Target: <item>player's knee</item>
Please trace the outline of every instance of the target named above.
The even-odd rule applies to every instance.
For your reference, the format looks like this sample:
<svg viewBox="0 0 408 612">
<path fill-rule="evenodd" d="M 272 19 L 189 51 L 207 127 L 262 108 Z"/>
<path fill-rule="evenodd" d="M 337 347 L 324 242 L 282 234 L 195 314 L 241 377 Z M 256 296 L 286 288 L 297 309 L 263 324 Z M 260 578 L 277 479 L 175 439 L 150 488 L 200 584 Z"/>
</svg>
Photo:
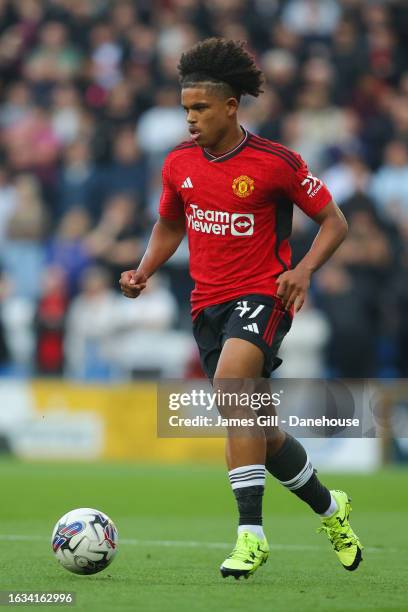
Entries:
<svg viewBox="0 0 408 612">
<path fill-rule="evenodd" d="M 251 379 L 237 378 L 225 378 L 220 376 L 216 373 L 213 382 L 213 387 L 217 397 L 217 404 L 220 414 L 225 417 L 246 418 L 253 417 L 251 398 L 255 390 L 255 383 Z"/>
<path fill-rule="evenodd" d="M 226 364 L 218 365 L 214 376 L 214 380 L 238 379 L 242 379 L 246 376 L 245 369 L 240 367 L 239 363 L 230 363 Z"/>
</svg>

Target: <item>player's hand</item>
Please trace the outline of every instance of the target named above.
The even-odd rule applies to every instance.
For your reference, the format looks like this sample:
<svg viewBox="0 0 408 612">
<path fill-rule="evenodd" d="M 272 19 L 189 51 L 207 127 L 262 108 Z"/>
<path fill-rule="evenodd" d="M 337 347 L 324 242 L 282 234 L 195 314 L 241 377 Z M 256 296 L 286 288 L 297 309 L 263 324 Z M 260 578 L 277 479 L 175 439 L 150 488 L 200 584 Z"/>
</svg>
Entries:
<svg viewBox="0 0 408 612">
<path fill-rule="evenodd" d="M 280 275 L 277 280 L 278 289 L 277 296 L 281 299 L 284 309 L 289 310 L 295 304 L 295 312 L 298 312 L 303 306 L 308 289 L 310 285 L 311 273 L 298 265 L 295 269 L 287 271 Z"/>
<path fill-rule="evenodd" d="M 121 289 L 123 295 L 129 298 L 135 298 L 139 296 L 141 292 L 146 286 L 147 281 L 147 277 L 142 271 L 134 270 L 130 270 L 122 273 L 121 277 L 119 282 Z"/>
</svg>

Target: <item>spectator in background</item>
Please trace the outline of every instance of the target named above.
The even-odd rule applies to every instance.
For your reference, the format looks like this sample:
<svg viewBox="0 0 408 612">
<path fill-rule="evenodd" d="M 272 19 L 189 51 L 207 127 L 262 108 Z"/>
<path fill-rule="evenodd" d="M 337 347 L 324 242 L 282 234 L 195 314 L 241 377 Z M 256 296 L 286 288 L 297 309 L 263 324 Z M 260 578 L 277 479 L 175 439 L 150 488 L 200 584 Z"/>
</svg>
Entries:
<svg viewBox="0 0 408 612">
<path fill-rule="evenodd" d="M 279 141 L 281 136 L 281 115 L 282 107 L 280 99 L 274 90 L 266 90 L 263 95 L 248 104 L 243 103 L 241 112 L 242 123 L 246 128 L 262 137 L 270 139 L 274 141 Z"/>
<path fill-rule="evenodd" d="M 25 43 L 28 46 L 32 46 L 36 42 L 41 24 L 42 24 L 46 16 L 46 8 L 41 0 L 27 0 L 24 2 L 13 2 L 12 4 L 18 20 L 19 28 L 22 32 Z"/>
<path fill-rule="evenodd" d="M 386 302 L 390 316 L 392 327 L 391 331 L 395 344 L 396 359 L 399 376 L 404 378 L 408 377 L 408 219 L 406 218 L 402 228 L 402 244 L 403 244 L 401 257 L 402 263 L 401 267 L 396 270 L 389 288 L 389 297 Z"/>
<path fill-rule="evenodd" d="M 337 204 L 341 205 L 356 194 L 366 194 L 369 188 L 370 178 L 370 172 L 361 155 L 355 147 L 346 147 L 337 154 L 339 157 L 338 161 L 329 167 L 326 171 L 322 173 L 321 177 L 330 190 Z"/>
<path fill-rule="evenodd" d="M 0 254 L 2 265 L 7 275 L 11 277 L 15 286 L 15 291 L 21 296 L 31 299 L 37 299 L 40 289 L 40 281 L 44 260 L 44 250 L 42 242 L 46 229 L 47 219 L 38 181 L 31 175 L 26 174 L 18 177 L 15 182 L 15 204 L 13 212 L 9 218 L 6 231 L 6 239 L 2 246 Z"/>
<path fill-rule="evenodd" d="M 66 294 L 68 298 L 76 295 L 79 289 L 79 282 L 85 270 L 91 265 L 92 261 L 91 257 L 85 245 L 85 239 L 90 229 L 91 220 L 89 214 L 85 208 L 75 207 L 69 210 L 62 218 L 56 230 L 56 232 L 46 244 L 45 256 L 47 265 L 55 268 L 64 270 L 65 275 L 64 280 L 66 287 Z"/>
<path fill-rule="evenodd" d="M 4 166 L 0 166 L 0 250 L 6 235 L 10 217 L 14 214 L 17 204 L 17 197 L 16 188 L 10 176 L 8 169 Z"/>
<path fill-rule="evenodd" d="M 130 30 L 137 21 L 136 8 L 133 2 L 129 0 L 120 0 L 115 2 L 111 8 L 110 19 L 117 37 L 126 44 Z"/>
<path fill-rule="evenodd" d="M 65 351 L 66 363 L 66 373 L 76 378 L 91 380 L 108 380 L 115 377 L 116 371 L 105 354 L 106 345 L 111 338 L 111 334 L 115 328 L 115 320 L 120 296 L 111 289 L 112 280 L 108 272 L 103 267 L 91 267 L 84 272 L 81 279 L 81 291 L 72 301 L 67 314 Z"/>
<path fill-rule="evenodd" d="M 346 202 L 343 208 L 349 223 L 349 233 L 337 255 L 337 260 L 347 267 L 353 274 L 360 284 L 370 287 L 373 292 L 373 299 L 378 290 L 378 285 L 386 281 L 391 272 L 394 259 L 393 246 L 390 242 L 386 227 L 379 219 L 374 208 L 372 201 L 367 198 L 357 196 L 350 201 Z"/>
<path fill-rule="evenodd" d="M 141 232 L 143 225 L 143 219 L 137 200 L 126 194 L 116 194 L 107 201 L 99 223 L 85 238 L 84 245 L 90 256 L 102 266 L 109 271 L 113 279 L 115 288 L 122 270 L 127 266 L 134 264 L 142 254 Z"/>
<path fill-rule="evenodd" d="M 128 48 L 128 62 L 130 66 L 136 66 L 150 70 L 155 69 L 157 62 L 157 31 L 152 27 L 138 22 L 133 25 L 127 36 Z"/>
<path fill-rule="evenodd" d="M 107 21 L 100 22 L 93 26 L 90 33 L 91 49 L 91 59 L 89 69 L 89 75 L 96 86 L 100 88 L 103 101 L 103 92 L 109 91 L 123 79 L 122 66 L 124 51 L 120 43 L 117 42 L 112 25 Z"/>
<path fill-rule="evenodd" d="M 102 2 L 96 2 L 93 0 L 77 0 L 73 1 L 67 0 L 54 0 L 48 3 L 47 10 L 50 20 L 55 20 L 69 23 L 69 27 L 71 35 L 70 37 L 81 49 L 89 52 L 90 44 L 89 36 L 92 25 L 104 16 L 106 12 L 106 5 Z"/>
<path fill-rule="evenodd" d="M 34 324 L 36 336 L 36 346 L 35 369 L 37 374 L 44 375 L 60 376 L 63 372 L 64 358 L 64 334 L 65 318 L 68 301 L 68 297 L 64 269 L 57 267 L 48 267 L 44 269 L 42 291 L 37 306 Z"/>
<path fill-rule="evenodd" d="M 52 95 L 52 103 L 51 118 L 53 130 L 59 142 L 64 145 L 70 144 L 79 137 L 81 128 L 81 120 L 83 112 L 81 104 L 81 99 L 79 93 L 76 88 L 68 83 L 63 83 L 54 88 Z"/>
<path fill-rule="evenodd" d="M 135 200 L 138 204 L 139 225 L 143 225 L 142 216 L 146 207 L 148 170 L 146 157 L 141 151 L 138 143 L 135 137 L 134 130 L 129 127 L 125 127 L 116 134 L 113 141 L 112 154 L 112 163 L 106 168 L 104 177 L 100 176 L 100 188 L 102 188 L 105 197 L 111 197 L 118 193 L 127 194 Z"/>
<path fill-rule="evenodd" d="M 7 342 L 3 319 L 3 310 L 2 306 L 7 290 L 7 284 L 2 271 L 0 269 L 0 375 L 8 374 L 8 367 L 10 363 L 10 353 Z"/>
<path fill-rule="evenodd" d="M 330 90 L 329 83 L 305 85 L 299 94 L 297 102 L 298 109 L 293 114 L 288 116 L 284 123 L 283 138 L 290 143 L 291 148 L 300 152 L 303 157 L 308 160 L 308 165 L 317 173 L 324 167 L 325 155 L 328 147 L 337 146 L 341 147 L 354 142 L 358 125 L 354 114 L 332 104 L 330 97 Z"/>
<path fill-rule="evenodd" d="M 0 63 L 1 71 L 7 80 L 15 78 L 16 73 L 20 71 L 23 58 L 35 42 L 39 26 L 44 18 L 44 8 L 43 4 L 37 0 L 27 0 L 24 2 L 2 2 L 2 6 L 4 13 L 0 15 L 0 19 L 2 34 L 0 41 Z"/>
<path fill-rule="evenodd" d="M 376 203 L 377 209 L 383 218 L 402 224 L 407 222 L 408 218 L 408 145 L 402 141 L 394 140 L 387 145 L 384 155 L 384 163 L 377 171 L 372 180 L 370 191 Z"/>
<path fill-rule="evenodd" d="M 373 317 L 366 315 L 371 311 L 370 297 L 357 286 L 351 275 L 344 267 L 333 263 L 329 266 L 325 266 L 316 276 L 316 286 L 318 293 L 318 298 L 317 302 L 330 323 L 331 333 L 327 348 L 326 360 L 330 375 L 335 377 L 352 378 L 375 377 L 378 373 L 378 355 Z"/>
<path fill-rule="evenodd" d="M 121 81 L 113 87 L 107 95 L 106 103 L 100 118 L 98 131 L 95 133 L 93 141 L 93 148 L 97 162 L 101 164 L 105 164 L 109 162 L 111 154 L 111 148 L 118 131 L 135 124 L 136 118 L 136 111 L 133 92 L 129 84 L 124 81 Z"/>
<path fill-rule="evenodd" d="M 378 5 L 368 6 L 364 7 L 363 14 L 366 13 L 368 25 L 367 39 L 368 65 L 372 74 L 382 79 L 391 79 L 396 77 L 403 67 L 404 61 L 400 55 L 395 34 L 389 25 L 385 8 Z M 375 18 L 370 20 L 370 14 Z"/>
<path fill-rule="evenodd" d="M 367 51 L 365 41 L 360 38 L 358 32 L 358 28 L 355 22 L 349 18 L 343 18 L 338 24 L 333 36 L 331 46 L 331 58 L 336 76 L 335 82 L 333 83 L 335 95 L 340 105 L 349 104 L 352 102 L 352 95 L 358 79 L 364 72 L 364 67 L 367 60 Z"/>
<path fill-rule="evenodd" d="M 72 376 L 89 380 L 109 380 L 131 376 L 140 373 L 144 375 L 163 373 L 168 376 L 181 376 L 185 368 L 186 356 L 193 345 L 190 333 L 172 331 L 171 327 L 177 315 L 177 308 L 174 298 L 158 277 L 153 279 L 151 285 L 138 305 L 130 306 L 128 301 L 110 289 L 111 279 L 103 268 L 94 267 L 88 269 L 83 276 L 81 293 L 73 300 L 68 313 L 66 333 L 66 345 L 67 373 Z"/>
<path fill-rule="evenodd" d="M 145 151 L 156 165 L 160 164 L 164 156 L 169 149 L 175 146 L 181 141 L 188 138 L 184 111 L 180 107 L 179 91 L 174 87 L 163 87 L 158 90 L 153 107 L 142 114 L 139 120 L 137 131 L 138 140 L 143 151 Z"/>
<path fill-rule="evenodd" d="M 6 368 L 5 375 L 29 376 L 33 373 L 35 344 L 34 325 L 35 307 L 35 300 L 25 296 L 23 291 L 17 291 L 16 280 L 3 270 L 0 279 L 0 330 L 7 353 L 4 355 Z M 7 365 L 7 354 L 10 362 Z"/>
<path fill-rule="evenodd" d="M 162 275 L 158 274 L 151 278 L 152 281 L 140 297 L 140 304 L 129 305 L 129 301 L 121 299 L 117 306 L 115 331 L 106 347 L 106 353 L 110 359 L 122 372 L 126 372 L 132 376 L 146 378 L 147 376 L 182 377 L 185 371 L 189 353 L 192 349 L 194 342 L 190 333 L 183 331 L 175 331 L 173 328 L 178 316 L 178 310 L 176 300 L 165 283 Z"/>
<path fill-rule="evenodd" d="M 318 304 L 326 314 L 331 324 L 332 334 L 329 346 L 329 363 L 335 375 L 347 377 L 374 377 L 380 374 L 380 339 L 384 333 L 383 304 L 378 287 L 389 287 L 392 274 L 394 256 L 388 234 L 377 217 L 370 201 L 359 198 L 349 210 L 346 203 L 345 210 L 349 225 L 349 234 L 333 260 L 333 264 L 322 269 L 317 276 Z"/>
<path fill-rule="evenodd" d="M 341 14 L 339 4 L 336 0 L 289 0 L 284 6 L 282 16 L 282 22 L 289 30 L 304 36 L 313 37 L 330 37 L 337 25 Z"/>
<path fill-rule="evenodd" d="M 386 144 L 390 139 L 395 130 L 393 125 L 392 114 L 392 109 L 395 104 L 395 92 L 385 83 L 375 78 L 371 75 L 364 73 L 358 79 L 355 87 L 352 93 L 352 107 L 358 115 L 361 127 L 360 136 L 364 151 L 365 157 L 370 168 L 375 170 L 381 163 L 383 154 L 383 150 Z"/>
<path fill-rule="evenodd" d="M 69 33 L 66 25 L 57 21 L 49 21 L 42 26 L 39 35 L 39 43 L 32 51 L 24 61 L 25 76 L 29 80 L 37 102 L 41 104 L 48 102 L 52 84 L 74 78 L 79 72 L 82 60 L 81 53 L 69 39 Z"/>
<path fill-rule="evenodd" d="M 177 19 L 177 10 L 167 14 L 168 20 L 165 28 L 160 28 L 157 38 L 157 49 L 164 73 L 167 73 L 168 80 L 177 82 L 177 72 L 173 72 L 173 67 L 176 67 L 181 53 L 192 46 L 197 42 L 197 32 L 194 27 L 189 24 L 188 20 L 184 19 Z"/>
<path fill-rule="evenodd" d="M 102 195 L 100 193 L 98 176 L 91 153 L 89 142 L 85 139 L 81 138 L 74 141 L 66 146 L 63 155 L 63 162 L 59 171 L 56 189 L 56 194 L 55 217 L 58 219 L 74 207 L 81 206 L 88 210 L 90 215 L 96 220 L 100 213 Z"/>
<path fill-rule="evenodd" d="M 12 128 L 12 126 L 22 121 L 31 114 L 33 106 L 30 91 L 27 85 L 24 81 L 18 81 L 13 83 L 7 91 L 6 90 L 5 100 L 0 109 L 0 124 L 3 129 Z"/>
<path fill-rule="evenodd" d="M 324 313 L 313 306 L 309 297 L 293 321 L 291 330 L 281 348 L 279 354 L 283 361 L 279 371 L 279 377 L 288 378 L 322 378 L 327 374 L 326 365 L 326 348 L 331 334 L 329 321 Z"/>
<path fill-rule="evenodd" d="M 52 184 L 55 180 L 60 143 L 55 133 L 49 116 L 42 108 L 36 107 L 21 120 L 4 130 L 3 139 L 8 163 L 11 169 L 20 172 L 33 172 L 41 181 L 44 186 Z"/>
<path fill-rule="evenodd" d="M 43 236 L 44 232 L 46 218 L 39 181 L 29 173 L 18 175 L 14 181 L 16 196 L 16 203 L 13 216 L 10 218 L 7 229 L 7 237 L 10 239 L 32 239 L 30 238 L 38 239 Z"/>
<path fill-rule="evenodd" d="M 408 143 L 408 95 L 405 93 L 402 95 L 391 96 L 389 112 L 391 117 L 393 131 L 397 139 L 401 139 L 406 143 Z M 390 138 L 390 134 L 388 134 L 388 139 Z"/>
<path fill-rule="evenodd" d="M 287 49 L 270 49 L 264 53 L 261 58 L 261 64 L 268 83 L 279 97 L 280 101 L 286 110 L 293 109 L 296 97 L 297 85 L 298 62 L 294 54 Z"/>
<path fill-rule="evenodd" d="M 150 75 L 150 87 L 145 88 L 151 95 L 155 86 L 156 75 L 158 74 L 158 55 L 157 44 L 158 30 L 153 23 L 148 24 L 147 20 L 139 20 L 133 24 L 127 35 L 127 55 L 126 59 L 127 65 L 127 69 L 131 75 Z M 141 82 L 137 79 L 132 79 L 132 86 L 142 93 Z M 150 107 L 152 102 L 150 98 Z"/>
<path fill-rule="evenodd" d="M 294 54 L 297 57 L 302 55 L 302 51 L 304 51 L 303 38 L 285 26 L 285 25 L 280 18 L 275 21 L 271 22 L 268 40 L 268 47 L 273 48 L 278 48 L 287 50 Z"/>
</svg>

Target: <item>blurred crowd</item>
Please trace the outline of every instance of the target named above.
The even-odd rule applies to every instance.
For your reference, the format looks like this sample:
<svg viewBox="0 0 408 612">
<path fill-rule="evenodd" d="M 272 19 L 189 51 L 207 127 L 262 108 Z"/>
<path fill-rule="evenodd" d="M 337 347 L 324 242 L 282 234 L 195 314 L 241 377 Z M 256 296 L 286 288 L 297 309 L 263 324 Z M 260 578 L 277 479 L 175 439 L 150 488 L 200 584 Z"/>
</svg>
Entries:
<svg viewBox="0 0 408 612">
<path fill-rule="evenodd" d="M 156 217 L 161 185 L 161 165 L 168 150 L 187 136 L 184 113 L 180 106 L 177 65 L 181 52 L 211 34 L 245 41 L 266 75 L 265 93 L 258 99 L 243 99 L 240 120 L 250 131 L 283 143 L 302 154 L 315 174 L 325 180 L 349 222 L 349 235 L 339 251 L 314 277 L 308 303 L 295 319 L 292 332 L 283 345 L 281 376 L 407 377 L 408 373 L 408 5 L 406 0 L 0 0 L 0 370 L 3 375 L 62 375 L 91 380 L 115 380 L 139 376 L 186 376 L 201 375 L 191 334 L 188 299 L 191 283 L 187 271 L 187 250 L 184 244 L 138 301 L 124 299 L 117 289 L 120 272 L 137 265 Z M 316 232 L 316 225 L 298 210 L 294 217 L 292 245 L 295 264 L 307 250 Z"/>
</svg>

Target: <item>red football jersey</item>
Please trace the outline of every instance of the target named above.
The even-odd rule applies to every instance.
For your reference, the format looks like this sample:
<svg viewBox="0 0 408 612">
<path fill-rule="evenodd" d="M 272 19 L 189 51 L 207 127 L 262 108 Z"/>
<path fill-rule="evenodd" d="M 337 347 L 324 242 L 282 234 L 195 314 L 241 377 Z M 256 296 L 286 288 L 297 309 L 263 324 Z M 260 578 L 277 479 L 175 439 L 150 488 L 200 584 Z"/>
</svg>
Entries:
<svg viewBox="0 0 408 612">
<path fill-rule="evenodd" d="M 300 156 L 282 145 L 245 132 L 243 141 L 234 149 L 217 158 L 191 141 L 182 143 L 169 153 L 163 165 L 163 188 L 159 209 L 160 215 L 171 220 L 185 215 L 190 254 L 190 272 L 195 284 L 191 299 L 193 319 L 204 307 L 231 300 L 242 295 L 253 293 L 276 296 L 276 278 L 291 266 L 290 238 L 294 203 L 311 218 L 332 200 L 327 187 L 309 172 L 307 166 Z"/>
</svg>

